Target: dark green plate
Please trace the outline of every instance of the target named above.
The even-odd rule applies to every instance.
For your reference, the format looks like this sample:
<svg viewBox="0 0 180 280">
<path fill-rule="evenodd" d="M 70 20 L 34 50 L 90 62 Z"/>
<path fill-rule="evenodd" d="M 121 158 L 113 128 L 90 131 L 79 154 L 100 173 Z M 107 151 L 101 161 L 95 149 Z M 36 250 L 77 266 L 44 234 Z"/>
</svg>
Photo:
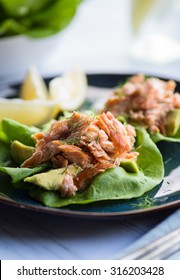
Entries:
<svg viewBox="0 0 180 280">
<path fill-rule="evenodd" d="M 52 208 L 46 207 L 29 197 L 27 191 L 14 189 L 11 185 L 9 178 L 1 174 L 0 179 L 0 202 L 3 203 L 20 208 L 23 208 L 35 211 L 48 213 L 49 214 L 56 214 L 65 216 L 78 217 L 124 217 L 160 211 L 170 208 L 176 208 L 180 207 L 180 192 L 178 192 L 160 199 L 153 199 L 159 189 L 160 185 L 155 187 L 155 188 L 141 197 L 135 199 L 103 202 L 93 203 L 81 206 L 76 205 L 62 208 Z M 180 163 L 180 143 L 168 143 L 163 141 L 158 144 L 158 146 L 163 156 L 165 167 L 165 176 L 167 176 L 170 172 L 178 167 Z M 113 74 L 94 74 L 92 75 L 88 75 L 88 81 L 89 85 L 101 87 L 106 87 L 110 88 L 115 86 L 127 79 L 131 75 Z M 18 91 L 19 85 L 6 85 L 10 88 Z M 180 83 L 177 81 L 177 91 L 180 91 Z M 46 79 L 47 84 L 50 79 Z"/>
</svg>

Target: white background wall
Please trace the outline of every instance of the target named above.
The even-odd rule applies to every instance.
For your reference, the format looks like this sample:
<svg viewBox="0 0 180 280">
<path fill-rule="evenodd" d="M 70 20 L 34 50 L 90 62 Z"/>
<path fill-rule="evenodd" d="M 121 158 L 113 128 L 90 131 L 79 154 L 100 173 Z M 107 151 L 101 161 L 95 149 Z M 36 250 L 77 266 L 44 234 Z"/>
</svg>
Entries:
<svg viewBox="0 0 180 280">
<path fill-rule="evenodd" d="M 130 55 L 130 51 L 133 39 L 131 25 L 131 0 L 84 0 L 78 11 L 77 15 L 69 26 L 64 31 L 57 35 L 47 39 L 38 40 L 34 41 L 27 38 L 17 37 L 14 43 L 8 41 L 4 42 L 0 41 L 0 78 L 21 79 L 30 63 L 35 63 L 43 75 L 56 75 L 62 72 L 66 71 L 75 66 L 79 66 L 88 72 L 144 72 L 152 74 L 157 74 L 174 78 L 180 79 L 180 56 L 167 63 L 157 63 L 153 62 L 149 59 L 145 60 L 136 59 Z M 162 40 L 161 45 L 154 40 L 155 47 L 159 46 L 157 57 L 164 51 L 164 57 L 166 57 L 166 52 L 171 55 L 174 51 L 174 45 L 170 44 L 168 47 Z M 164 3 L 170 0 L 157 0 L 161 2 L 164 8 Z M 179 34 L 179 27 L 172 29 Z M 178 0 L 171 0 L 170 3 L 179 2 Z M 146 46 L 145 51 L 146 58 L 150 58 L 146 52 Z M 168 12 L 168 8 L 162 10 Z M 157 28 L 160 26 L 158 21 Z M 164 24 L 162 21 L 161 27 Z"/>
</svg>

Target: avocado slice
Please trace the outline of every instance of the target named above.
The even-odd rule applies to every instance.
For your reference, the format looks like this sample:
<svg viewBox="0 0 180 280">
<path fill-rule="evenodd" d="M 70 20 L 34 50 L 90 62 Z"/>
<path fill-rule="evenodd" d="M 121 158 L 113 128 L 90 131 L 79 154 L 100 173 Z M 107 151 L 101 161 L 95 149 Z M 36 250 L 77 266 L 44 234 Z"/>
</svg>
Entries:
<svg viewBox="0 0 180 280">
<path fill-rule="evenodd" d="M 12 158 L 16 163 L 20 164 L 22 163 L 27 159 L 31 157 L 35 150 L 35 148 L 31 146 L 28 146 L 24 144 L 19 141 L 16 140 L 12 142 L 11 147 L 11 154 Z"/>
<path fill-rule="evenodd" d="M 166 130 L 167 134 L 167 136 L 174 136 L 177 132 L 180 126 L 180 109 L 174 109 L 174 110 L 169 112 L 167 115 L 165 125 Z"/>
<path fill-rule="evenodd" d="M 137 163 L 133 161 L 127 160 L 125 161 L 121 161 L 120 164 L 120 168 L 121 166 L 124 170 L 125 168 L 125 171 L 132 173 L 137 173 L 139 171 Z"/>
<path fill-rule="evenodd" d="M 44 189 L 54 191 L 59 190 L 62 183 L 67 173 L 72 175 L 73 177 L 79 173 L 82 169 L 79 166 L 75 165 L 69 165 L 69 166 L 62 168 L 49 170 L 49 171 L 33 175 L 33 176 L 25 178 L 24 181 L 30 183 L 34 184 Z"/>
</svg>

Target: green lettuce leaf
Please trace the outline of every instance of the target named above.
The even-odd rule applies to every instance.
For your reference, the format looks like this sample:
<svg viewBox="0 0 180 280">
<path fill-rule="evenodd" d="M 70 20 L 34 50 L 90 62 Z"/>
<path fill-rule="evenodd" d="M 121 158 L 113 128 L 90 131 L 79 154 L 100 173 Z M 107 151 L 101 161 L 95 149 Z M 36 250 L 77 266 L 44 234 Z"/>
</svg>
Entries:
<svg viewBox="0 0 180 280">
<path fill-rule="evenodd" d="M 32 138 L 32 135 L 40 131 L 39 130 L 39 129 L 35 127 L 31 126 L 24 125 L 11 119 L 6 118 L 4 119 L 3 119 L 0 125 L 0 140 L 3 140 L 10 144 L 12 141 L 17 140 L 26 145 L 33 146 L 34 146 L 34 142 Z"/>
<path fill-rule="evenodd" d="M 160 141 L 175 142 L 180 142 L 180 128 L 179 128 L 176 134 L 172 137 L 165 136 L 160 133 L 157 133 L 153 135 L 154 134 L 151 134 L 151 138 L 154 142 L 155 143 L 159 142 Z"/>
<path fill-rule="evenodd" d="M 12 183 L 17 183 L 21 181 L 27 177 L 37 173 L 41 172 L 49 166 L 47 164 L 43 164 L 33 168 L 25 168 L 11 167 L 7 167 L 1 166 L 0 169 L 0 173 L 5 174 L 10 176 L 12 180 Z"/>
<path fill-rule="evenodd" d="M 14 162 L 12 161 L 11 154 L 11 145 L 12 141 L 16 140 L 20 141 L 24 144 L 27 145 L 34 146 L 34 142 L 31 136 L 35 133 L 39 131 L 36 127 L 23 125 L 13 120 L 9 119 L 3 119 L 1 123 L 0 124 L 0 173 L 5 175 L 9 175 L 12 179 L 12 183 L 16 183 L 31 175 L 41 172 L 45 169 L 47 168 L 48 164 L 43 164 L 34 168 L 18 168 Z"/>
<path fill-rule="evenodd" d="M 34 142 L 32 138 L 32 134 L 39 132 L 39 129 L 35 127 L 31 126 L 27 126 L 15 121 L 14 120 L 5 118 L 1 121 L 0 126 L 0 173 L 5 175 L 9 175 L 11 178 L 13 184 L 15 184 L 21 181 L 25 178 L 34 174 L 41 172 L 47 168 L 49 164 L 43 164 L 33 168 L 20 168 L 12 161 L 11 154 L 11 145 L 12 141 L 17 140 L 26 145 L 33 146 L 34 146 Z"/>
<path fill-rule="evenodd" d="M 9 166 L 12 162 L 11 163 L 10 149 L 8 144 L 2 141 L 0 141 L 0 166 Z"/>
<path fill-rule="evenodd" d="M 137 163 L 140 170 L 136 173 L 129 173 L 125 171 L 122 167 L 118 167 L 109 169 L 104 172 L 97 175 L 93 180 L 90 186 L 86 191 L 76 194 L 76 196 L 69 198 L 61 198 L 58 192 L 52 191 L 47 191 L 35 186 L 30 189 L 30 196 L 35 199 L 40 201 L 45 205 L 51 207 L 60 207 L 69 205 L 74 204 L 85 204 L 99 201 L 108 200 L 128 199 L 141 196 L 146 192 L 152 189 L 162 181 L 164 174 L 164 167 L 162 158 L 161 154 L 155 144 L 154 144 L 146 130 L 144 129 L 137 128 L 137 134 L 136 149 L 139 153 Z"/>
</svg>

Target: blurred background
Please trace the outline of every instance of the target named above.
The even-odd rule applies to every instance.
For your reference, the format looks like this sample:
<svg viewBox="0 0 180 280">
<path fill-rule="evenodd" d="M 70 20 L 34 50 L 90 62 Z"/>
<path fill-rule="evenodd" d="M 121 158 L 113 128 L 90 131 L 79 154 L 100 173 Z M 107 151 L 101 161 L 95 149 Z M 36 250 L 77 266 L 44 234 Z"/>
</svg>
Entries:
<svg viewBox="0 0 180 280">
<path fill-rule="evenodd" d="M 180 79 L 180 34 L 179 30 L 180 24 L 180 1 L 175 0 L 81 0 L 0 0 L 0 80 L 19 80 L 23 78 L 26 71 L 30 64 L 36 64 L 40 72 L 44 76 L 49 76 L 56 75 L 77 66 L 82 68 L 88 73 L 123 73 L 142 72 Z"/>
</svg>

